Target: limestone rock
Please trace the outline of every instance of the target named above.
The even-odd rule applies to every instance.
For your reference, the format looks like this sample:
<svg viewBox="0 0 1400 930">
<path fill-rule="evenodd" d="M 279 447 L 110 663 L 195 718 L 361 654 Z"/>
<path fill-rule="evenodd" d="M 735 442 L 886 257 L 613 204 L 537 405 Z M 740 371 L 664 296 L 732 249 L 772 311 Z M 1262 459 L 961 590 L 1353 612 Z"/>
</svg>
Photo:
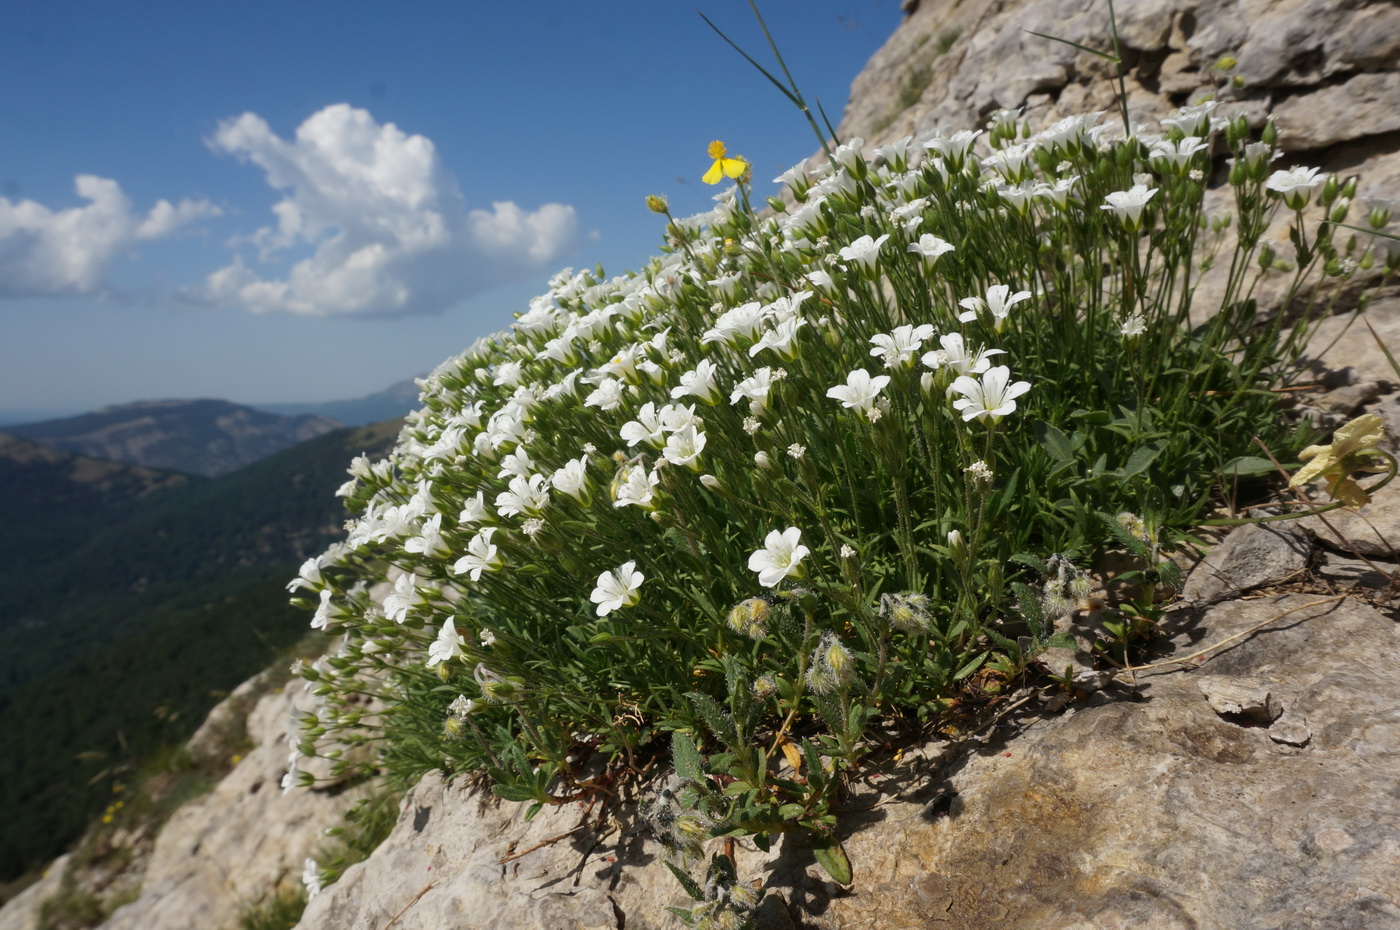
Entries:
<svg viewBox="0 0 1400 930">
<path fill-rule="evenodd" d="M 39 880 L 0 907 L 0 930 L 38 930 L 40 909 L 44 901 L 59 891 L 63 876 L 72 855 L 66 854 L 53 862 Z"/>
<path fill-rule="evenodd" d="M 1247 680 L 1207 676 L 1196 679 L 1197 686 L 1215 712 L 1228 719 L 1236 718 L 1256 724 L 1270 724 L 1282 714 L 1282 707 L 1266 685 L 1256 680 Z"/>
<path fill-rule="evenodd" d="M 1395 561 L 1400 550 L 1400 490 L 1394 482 L 1375 493 L 1371 502 L 1358 510 L 1343 508 L 1328 511 L 1321 515 L 1305 517 L 1297 521 L 1301 526 L 1314 533 L 1321 544 L 1334 551 Z"/>
<path fill-rule="evenodd" d="M 1168 626 L 1180 631 L 1168 647 L 1190 660 L 1192 651 L 1277 616 L 1278 622 L 1218 653 L 1207 666 L 1211 678 L 1267 682 L 1265 705 L 1290 707 L 1269 729 L 1223 718 L 1202 698 L 1201 676 L 1187 665 L 1139 673 L 1139 701 L 1126 690 L 1102 692 L 1074 711 L 960 747 L 937 743 L 911 750 L 878 781 L 856 782 L 841 828 L 856 878 L 849 891 L 828 884 L 800 836 L 790 834 L 766 856 L 739 842 L 740 873 L 781 891 L 795 921 L 814 930 L 998 927 L 1011 930 L 1051 927 L 1335 928 L 1400 926 L 1400 691 L 1391 669 L 1400 661 L 1400 624 L 1365 604 L 1298 595 L 1225 603 L 1203 612 L 1177 611 Z M 572 805 L 543 812 L 527 825 L 522 808 L 434 774 L 415 787 L 391 836 L 371 857 L 311 902 L 300 930 L 393 925 L 403 930 L 456 926 L 478 928 L 673 927 L 662 907 L 685 900 L 629 804 L 619 806 L 620 830 L 595 837 Z"/>
<path fill-rule="evenodd" d="M 286 690 L 260 698 L 248 719 L 248 732 L 256 745 L 212 791 L 178 809 L 159 834 L 139 899 L 119 909 L 102 926 L 103 930 L 188 930 L 192 927 L 234 927 L 239 911 L 273 893 L 280 884 L 299 882 L 303 860 L 315 850 L 324 830 L 337 824 L 345 809 L 359 796 L 355 791 L 280 790 L 287 757 L 285 737 L 291 707 L 308 704 L 301 686 L 295 682 Z"/>
<path fill-rule="evenodd" d="M 1192 571 L 1184 587 L 1183 596 L 1188 602 L 1209 602 L 1266 585 L 1280 583 L 1296 575 L 1307 567 L 1311 551 L 1311 543 L 1306 532 L 1293 522 L 1245 525 L 1232 530 L 1221 543 L 1208 553 Z"/>
</svg>

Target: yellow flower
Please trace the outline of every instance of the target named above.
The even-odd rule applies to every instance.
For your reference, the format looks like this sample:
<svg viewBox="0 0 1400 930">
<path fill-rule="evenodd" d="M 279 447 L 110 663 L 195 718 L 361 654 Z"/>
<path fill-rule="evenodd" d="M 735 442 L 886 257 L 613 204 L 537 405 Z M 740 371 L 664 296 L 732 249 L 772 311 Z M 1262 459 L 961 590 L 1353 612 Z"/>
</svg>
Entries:
<svg viewBox="0 0 1400 930">
<path fill-rule="evenodd" d="M 1332 498 L 1352 507 L 1361 507 L 1370 501 L 1369 494 L 1350 476 L 1355 471 L 1376 472 L 1386 471 L 1385 466 L 1373 460 L 1380 455 L 1376 447 L 1385 435 L 1384 422 L 1380 414 L 1370 413 L 1356 418 L 1336 430 L 1332 443 L 1326 446 L 1309 446 L 1300 453 L 1300 459 L 1308 463 L 1296 473 L 1288 485 L 1297 488 L 1320 478 L 1329 479 L 1328 492 Z"/>
<path fill-rule="evenodd" d="M 707 184 L 718 184 L 723 177 L 738 178 L 744 174 L 748 167 L 748 163 L 742 159 L 726 157 L 726 147 L 722 141 L 717 140 L 709 144 L 708 154 L 714 161 L 710 169 L 703 175 L 702 180 Z"/>
</svg>

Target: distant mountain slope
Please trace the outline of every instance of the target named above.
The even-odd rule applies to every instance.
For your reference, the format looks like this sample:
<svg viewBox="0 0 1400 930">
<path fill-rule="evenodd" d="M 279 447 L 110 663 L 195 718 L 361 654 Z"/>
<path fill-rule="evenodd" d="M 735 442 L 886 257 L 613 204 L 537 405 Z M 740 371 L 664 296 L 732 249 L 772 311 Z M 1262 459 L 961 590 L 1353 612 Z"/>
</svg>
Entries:
<svg viewBox="0 0 1400 930">
<path fill-rule="evenodd" d="M 349 426 L 359 426 L 401 417 L 420 406 L 419 389 L 414 378 L 395 383 L 384 390 L 357 399 L 332 401 L 320 403 L 285 403 L 252 405 L 257 409 L 286 416 L 313 414 L 327 417 Z"/>
<path fill-rule="evenodd" d="M 0 765 L 0 881 L 57 854 L 110 797 L 110 782 L 93 778 L 112 766 L 145 758 L 162 742 L 184 739 L 223 692 L 260 670 L 305 633 L 310 617 L 288 606 L 285 586 L 302 560 L 343 535 L 341 501 L 333 495 L 351 458 L 363 452 L 375 457 L 387 451 L 401 424 L 394 421 L 359 429 L 337 429 L 217 479 L 172 476 L 177 484 L 85 513 L 62 502 L 71 493 L 74 459 L 55 453 L 44 476 L 42 455 L 16 444 L 34 469 L 11 487 L 27 489 L 23 499 L 0 493 L 0 510 L 13 543 L 0 563 L 0 589 L 16 593 L 0 617 Z M 58 532 L 41 531 L 45 508 L 67 515 Z"/>
<path fill-rule="evenodd" d="M 200 481 L 193 476 L 79 455 L 0 433 L 0 521 L 7 529 L 0 537 L 0 565 L 36 565 L 61 556 L 89 533 L 94 525 L 112 520 L 148 496 Z"/>
<path fill-rule="evenodd" d="M 339 422 L 317 414 L 288 417 L 218 400 L 170 400 L 141 402 L 109 407 L 79 416 L 9 427 L 7 433 L 45 445 L 94 457 L 207 476 L 223 475 L 341 426 Z"/>
</svg>

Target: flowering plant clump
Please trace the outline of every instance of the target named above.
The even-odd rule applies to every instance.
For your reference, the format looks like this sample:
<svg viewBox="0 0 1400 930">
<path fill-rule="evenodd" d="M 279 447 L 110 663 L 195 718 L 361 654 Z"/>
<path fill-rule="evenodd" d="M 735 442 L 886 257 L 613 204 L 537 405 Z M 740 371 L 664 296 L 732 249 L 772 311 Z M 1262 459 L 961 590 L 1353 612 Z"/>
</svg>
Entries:
<svg viewBox="0 0 1400 930">
<path fill-rule="evenodd" d="M 684 854 L 708 836 L 809 831 L 820 862 L 840 881 L 850 873 L 831 828 L 842 779 L 862 762 L 869 721 L 913 729 L 940 718 L 959 696 L 984 695 L 1017 680 L 1075 602 L 1029 592 L 1035 564 L 1052 577 L 1129 537 L 1154 557 L 1174 531 L 1192 525 L 1255 434 L 1289 448 L 1271 387 L 1290 379 L 1311 309 L 1374 258 L 1367 243 L 1333 241 L 1356 186 L 1270 172 L 1275 134 L 1253 142 L 1242 121 L 1222 122 L 1208 104 L 1175 114 L 1155 133 L 1082 115 L 1039 132 L 1009 116 L 990 133 L 922 134 L 864 155 L 861 139 L 845 140 L 826 163 L 787 170 L 766 214 L 749 208 L 750 166 L 713 145 L 707 181 L 737 180 L 704 216 L 667 220 L 663 253 L 635 274 L 564 270 L 504 331 L 483 339 L 420 382 L 422 403 L 383 462 L 355 461 L 340 492 L 353 516 L 346 540 L 307 565 L 292 586 L 339 648 L 303 673 L 322 702 L 294 741 L 291 781 L 309 781 L 299 758 L 328 754 L 334 771 L 385 765 L 408 776 L 433 768 L 488 772 L 499 795 L 539 806 L 576 798 L 672 752 L 680 788 L 655 820 L 663 840 Z M 1193 302 L 1197 280 L 1217 258 L 1224 218 L 1202 212 L 1212 142 L 1230 151 L 1237 242 L 1219 305 Z M 1293 222 L 1292 288 L 1282 313 L 1256 324 L 1253 289 L 1283 261 L 1261 250 L 1262 234 L 1276 215 Z M 1332 477 L 1331 460 L 1319 452 L 1309 476 Z"/>
</svg>

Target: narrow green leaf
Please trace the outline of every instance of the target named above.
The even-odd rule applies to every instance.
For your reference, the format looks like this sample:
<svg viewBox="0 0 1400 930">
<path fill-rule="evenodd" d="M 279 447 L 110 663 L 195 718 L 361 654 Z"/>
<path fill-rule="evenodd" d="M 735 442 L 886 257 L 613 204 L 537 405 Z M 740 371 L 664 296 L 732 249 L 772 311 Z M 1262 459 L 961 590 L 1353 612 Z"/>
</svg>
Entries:
<svg viewBox="0 0 1400 930">
<path fill-rule="evenodd" d="M 813 852 L 816 860 L 833 880 L 844 886 L 849 886 L 853 879 L 851 864 L 840 842 L 833 837 L 813 838 Z"/>
<path fill-rule="evenodd" d="M 1276 470 L 1272 462 L 1265 458 L 1254 456 L 1240 456 L 1223 465 L 1223 471 L 1224 475 L 1249 476 L 1271 474 Z"/>
<path fill-rule="evenodd" d="M 1123 469 L 1124 477 L 1133 477 L 1145 471 L 1160 454 L 1163 447 L 1158 442 L 1153 444 L 1139 446 L 1133 451 Z"/>
<path fill-rule="evenodd" d="M 1116 56 L 1067 39 L 1031 30 L 1023 30 L 1038 37 L 1068 45 L 1116 64 L 1121 64 L 1121 59 Z"/>
<path fill-rule="evenodd" d="M 663 863 L 670 871 L 691 898 L 698 901 L 704 898 L 703 892 L 698 883 L 686 872 L 671 862 L 663 859 Z"/>
</svg>

